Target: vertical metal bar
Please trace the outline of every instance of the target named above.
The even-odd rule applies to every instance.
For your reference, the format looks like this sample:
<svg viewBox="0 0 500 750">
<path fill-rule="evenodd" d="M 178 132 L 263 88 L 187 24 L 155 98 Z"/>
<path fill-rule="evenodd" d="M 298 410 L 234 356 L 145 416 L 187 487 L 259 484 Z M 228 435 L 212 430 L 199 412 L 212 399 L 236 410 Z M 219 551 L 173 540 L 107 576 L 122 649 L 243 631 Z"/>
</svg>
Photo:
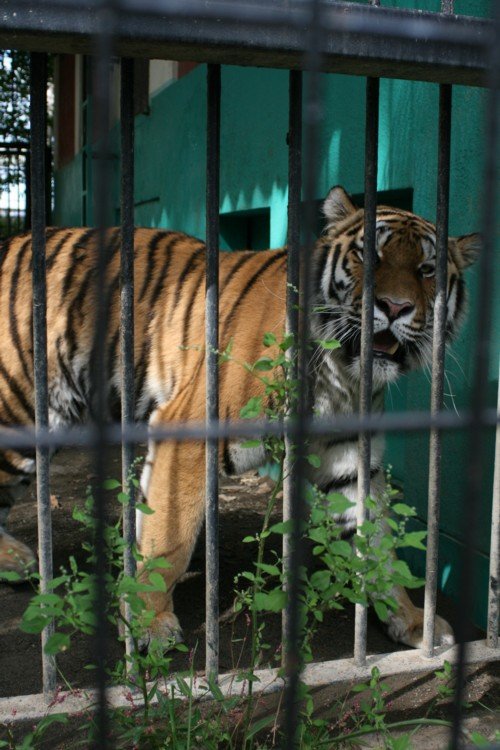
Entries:
<svg viewBox="0 0 500 750">
<path fill-rule="evenodd" d="M 302 171 L 302 71 L 289 71 L 289 126 L 287 139 L 288 145 L 288 246 L 287 265 L 286 318 L 286 332 L 294 337 L 293 344 L 286 352 L 289 363 L 288 378 L 292 381 L 297 381 L 298 375 L 297 349 L 299 325 L 299 301 L 300 249 L 300 227 Z M 285 439 L 283 519 L 286 523 L 292 519 L 293 463 L 294 458 L 293 441 L 287 432 Z M 283 536 L 283 570 L 285 591 L 289 588 L 291 556 L 291 539 L 288 533 Z M 282 621 L 282 644 L 290 642 L 289 606 L 283 610 Z M 296 403 L 289 403 L 288 414 L 293 414 L 296 408 Z M 287 648 L 282 651 L 284 664 L 286 664 Z"/>
<path fill-rule="evenodd" d="M 206 258 L 206 417 L 207 427 L 212 426 L 219 418 L 218 353 L 219 299 L 219 183 L 220 161 L 220 115 L 221 71 L 219 65 L 209 64 L 207 68 L 207 179 L 206 202 L 206 237 L 207 241 Z M 219 627 L 218 622 L 219 608 L 218 503 L 219 480 L 218 475 L 218 439 L 207 439 L 206 444 L 206 673 L 217 678 L 219 663 Z"/>
<path fill-rule="evenodd" d="M 432 359 L 431 415 L 437 415 L 443 407 L 444 384 L 446 323 L 447 315 L 447 271 L 451 140 L 452 88 L 449 84 L 440 85 L 439 110 L 438 164 L 435 292 Z M 429 658 L 433 655 L 437 588 L 439 531 L 441 472 L 441 432 L 433 428 L 430 432 L 429 474 L 428 495 L 428 522 L 423 642 L 422 653 Z"/>
<path fill-rule="evenodd" d="M 500 425 L 497 425 L 496 432 L 495 463 L 493 487 L 492 520 L 490 554 L 490 563 L 488 607 L 487 644 L 492 648 L 497 648 L 499 641 L 499 590 L 500 568 Z M 499 381 L 498 390 L 497 411 L 500 416 L 500 365 L 499 367 Z"/>
<path fill-rule="evenodd" d="M 306 461 L 308 425 L 310 417 L 309 366 L 310 313 L 312 277 L 309 252 L 300 265 L 300 321 L 298 343 L 298 376 L 297 417 L 290 432 L 295 450 L 295 459 L 291 474 L 292 489 L 290 507 L 290 516 L 293 522 L 289 551 L 288 610 L 287 619 L 288 641 L 282 645 L 286 648 L 285 661 L 286 685 L 284 704 L 284 749 L 291 750 L 298 747 L 299 739 L 298 734 L 300 710 L 299 684 L 303 666 L 301 620 L 302 596 L 301 569 L 303 561 L 303 529 L 305 517 Z M 323 41 L 322 18 L 322 3 L 318 0 L 311 0 L 309 29 L 305 59 L 305 68 L 308 72 L 304 112 L 306 166 L 304 180 L 306 210 L 305 221 L 305 246 L 313 244 L 313 230 L 315 222 L 315 202 L 318 144 L 318 133 L 323 114 L 320 92 L 320 71 Z"/>
<path fill-rule="evenodd" d="M 454 0 L 441 0 L 441 13 L 446 14 L 453 14 L 454 12 Z"/>
<path fill-rule="evenodd" d="M 33 325 L 33 343 L 36 428 L 48 428 L 48 381 L 47 358 L 45 222 L 45 156 L 46 134 L 46 54 L 32 52 L 30 60 L 30 105 L 31 177 L 32 199 L 31 203 L 32 245 Z M 49 478 L 49 448 L 36 445 L 36 486 L 37 500 L 39 560 L 41 580 L 40 585 L 42 594 L 48 592 L 48 586 L 53 576 L 52 545 L 52 531 Z M 45 653 L 45 646 L 54 629 L 52 623 L 42 631 L 43 693 L 48 699 L 56 688 L 56 667 L 55 658 Z"/>
<path fill-rule="evenodd" d="M 379 78 L 367 78 L 366 89 L 365 184 L 364 248 L 363 255 L 363 283 L 361 329 L 359 414 L 363 417 L 370 414 L 372 402 L 373 332 L 374 306 L 375 295 L 374 288 L 374 277 L 376 254 L 376 220 L 377 198 L 379 107 Z M 367 431 L 359 434 L 358 447 L 358 495 L 356 507 L 356 514 L 358 530 L 366 519 L 366 499 L 370 494 L 371 454 L 371 436 Z M 355 608 L 355 628 L 354 659 L 357 666 L 364 666 L 366 658 L 367 608 L 358 603 Z"/>
<path fill-rule="evenodd" d="M 99 8 L 99 32 L 96 42 L 96 56 L 94 60 L 92 86 L 95 137 L 89 147 L 97 149 L 95 156 L 95 219 L 98 230 L 95 290 L 96 298 L 96 319 L 91 362 L 91 414 L 94 431 L 94 477 L 93 486 L 95 529 L 95 560 L 96 588 L 95 592 L 96 624 L 95 648 L 97 692 L 96 731 L 95 746 L 101 750 L 109 747 L 109 719 L 106 700 L 107 678 L 106 663 L 109 632 L 108 611 L 106 527 L 107 521 L 106 502 L 104 487 L 109 449 L 106 440 L 106 424 L 108 416 L 107 380 L 108 366 L 107 353 L 110 291 L 106 280 L 109 249 L 108 245 L 109 235 L 106 229 L 109 216 L 111 185 L 110 172 L 111 162 L 109 131 L 110 67 L 114 18 L 113 0 L 103 0 Z"/>
<path fill-rule="evenodd" d="M 121 302 L 120 333 L 122 374 L 121 379 L 121 421 L 124 430 L 135 421 L 134 363 L 134 112 L 133 108 L 134 76 L 134 61 L 130 59 L 121 59 L 121 97 L 120 102 L 121 118 L 121 285 Z M 129 499 L 124 511 L 123 524 L 123 533 L 126 544 L 124 552 L 124 571 L 127 576 L 134 576 L 136 567 L 132 551 L 136 539 L 135 518 L 135 495 L 131 472 L 134 459 L 134 444 L 125 440 L 122 444 L 122 486 Z M 126 634 L 126 650 L 129 655 L 133 649 L 132 637 Z M 130 621 L 130 610 L 127 605 L 124 612 L 126 620 Z"/>
<path fill-rule="evenodd" d="M 487 399 L 490 340 L 492 329 L 493 282 L 495 275 L 495 243 L 498 207 L 498 162 L 500 146 L 499 132 L 500 118 L 500 2 L 495 7 L 494 31 L 491 44 L 489 84 L 491 88 L 486 115 L 485 150 L 485 177 L 482 197 L 483 205 L 483 246 L 479 261 L 479 271 L 476 342 L 476 355 L 474 359 L 474 376 L 471 403 L 471 424 L 469 432 L 468 467 L 466 475 L 463 510 L 463 533 L 466 544 L 460 563 L 459 610 L 461 614 L 457 622 L 456 632 L 458 644 L 458 657 L 451 743 L 451 750 L 458 750 L 461 742 L 460 735 L 464 689 L 464 680 L 467 651 L 466 642 L 468 623 L 467 613 L 470 612 L 473 588 L 474 558 L 478 512 L 478 505 L 481 501 L 481 494 L 484 465 L 484 410 Z"/>
</svg>

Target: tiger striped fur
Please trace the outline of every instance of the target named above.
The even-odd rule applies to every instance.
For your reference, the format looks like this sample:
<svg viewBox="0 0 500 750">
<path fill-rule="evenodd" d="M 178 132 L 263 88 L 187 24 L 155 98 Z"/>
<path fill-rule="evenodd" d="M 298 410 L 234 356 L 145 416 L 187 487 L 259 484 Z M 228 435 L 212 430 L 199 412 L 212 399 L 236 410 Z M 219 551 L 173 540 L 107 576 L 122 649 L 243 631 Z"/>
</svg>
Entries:
<svg viewBox="0 0 500 750">
<path fill-rule="evenodd" d="M 152 424 L 205 419 L 204 306 L 205 249 L 202 242 L 179 232 L 138 228 L 135 233 L 135 358 L 137 419 L 149 419 Z M 327 225 L 313 251 L 314 299 L 311 324 L 313 340 L 337 338 L 343 346 L 336 351 L 314 350 L 310 365 L 315 412 L 322 416 L 353 413 L 358 407 L 364 211 L 357 210 L 342 187 L 334 187 L 323 202 Z M 377 264 L 375 275 L 373 409 L 382 410 L 384 385 L 430 360 L 433 313 L 436 233 L 434 225 L 406 211 L 381 206 L 377 213 Z M 94 334 L 96 302 L 93 283 L 96 271 L 97 232 L 93 229 L 47 229 L 47 315 L 50 424 L 52 428 L 84 420 L 89 408 L 91 347 Z M 138 542 L 145 557 L 164 555 L 173 565 L 163 573 L 168 591 L 150 595 L 148 602 L 156 614 L 148 637 L 165 641 L 180 630 L 171 599 L 175 583 L 186 570 L 203 519 L 204 471 L 204 446 L 200 443 L 163 442 L 150 445 L 140 487 L 154 514 L 138 518 Z M 238 419 L 241 407 L 253 396 L 262 395 L 261 383 L 236 362 L 254 362 L 263 352 L 262 335 L 269 330 L 281 336 L 285 321 L 286 251 L 239 251 L 220 255 L 220 349 L 233 340 L 232 359 L 220 369 L 220 412 L 222 420 Z M 0 312 L 5 342 L 0 354 L 0 423 L 6 425 L 34 423 L 31 261 L 31 236 L 26 234 L 8 240 L 1 251 Z M 311 449 L 321 457 L 321 467 L 311 470 L 310 479 L 325 491 L 336 490 L 355 500 L 357 489 L 357 436 L 336 434 L 316 440 Z M 119 229 L 109 231 L 110 258 L 107 272 L 110 300 L 110 325 L 107 339 L 109 408 L 111 415 L 118 415 L 120 379 L 119 332 Z M 479 245 L 477 234 L 449 240 L 448 262 L 447 335 L 453 335 L 464 309 L 463 270 L 474 261 Z M 35 469 L 33 455 L 10 450 L 0 454 L 0 506 L 7 508 Z M 394 639 L 412 646 L 421 645 L 423 612 L 412 604 L 403 588 L 393 591 L 400 608 L 389 618 L 388 631 Z M 221 469 L 233 475 L 261 464 L 266 459 L 264 448 L 242 448 L 237 441 L 225 440 L 220 445 Z M 0 570 L 21 570 L 34 559 L 27 547 L 0 530 Z M 383 491 L 383 437 L 374 435 L 371 460 L 372 497 Z M 436 643 L 452 642 L 450 626 L 439 617 L 436 626 Z M 347 532 L 356 527 L 352 512 L 340 518 Z"/>
</svg>

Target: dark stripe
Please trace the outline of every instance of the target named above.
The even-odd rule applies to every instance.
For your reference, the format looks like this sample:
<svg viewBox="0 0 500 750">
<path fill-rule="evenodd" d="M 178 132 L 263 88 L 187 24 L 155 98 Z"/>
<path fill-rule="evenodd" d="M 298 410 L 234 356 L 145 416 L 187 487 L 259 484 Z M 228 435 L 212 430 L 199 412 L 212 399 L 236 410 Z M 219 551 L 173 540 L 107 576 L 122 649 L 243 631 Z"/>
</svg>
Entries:
<svg viewBox="0 0 500 750">
<path fill-rule="evenodd" d="M 57 359 L 59 368 L 71 390 L 76 394 L 78 394 L 79 390 L 74 380 L 69 368 L 67 364 L 64 360 L 61 347 L 63 340 L 60 335 L 57 339 L 56 343 Z"/>
<path fill-rule="evenodd" d="M 286 257 L 286 251 L 279 251 L 274 254 L 261 266 L 257 270 L 247 282 L 245 286 L 242 290 L 233 304 L 225 320 L 220 339 L 220 343 L 224 346 L 225 335 L 229 326 L 235 311 L 241 304 L 242 300 L 247 296 L 261 275 L 262 275 L 273 265 L 278 261 Z"/>
<path fill-rule="evenodd" d="M 150 349 L 151 344 L 150 337 L 146 330 L 144 341 L 141 348 L 138 364 L 135 368 L 135 382 L 136 404 L 139 404 L 142 398 L 142 393 L 145 385 L 146 377 L 149 365 Z"/>
<path fill-rule="evenodd" d="M 69 230 L 71 231 L 66 232 L 58 242 L 51 253 L 47 258 L 47 271 L 49 271 L 53 266 L 59 254 L 66 243 L 74 234 L 74 230 Z"/>
<path fill-rule="evenodd" d="M 88 245 L 90 238 L 94 236 L 97 232 L 97 229 L 91 228 L 86 231 L 75 243 L 68 261 L 67 269 L 63 280 L 62 291 L 62 298 L 60 304 L 62 306 L 64 305 L 66 296 L 72 284 L 72 281 L 76 265 L 78 261 L 78 254 L 81 249 L 88 251 Z"/>
<path fill-rule="evenodd" d="M 182 346 L 187 346 L 193 306 L 199 291 L 203 280 L 205 276 L 205 268 L 203 267 L 198 277 L 193 285 L 188 303 L 187 303 L 184 315 L 183 323 Z"/>
<path fill-rule="evenodd" d="M 22 423 L 17 414 L 13 412 L 8 401 L 4 397 L 4 395 L 0 392 L 0 400 L 5 414 L 8 418 L 10 422 L 1 422 L 2 425 L 14 425 Z"/>
<path fill-rule="evenodd" d="M 108 378 L 110 381 L 113 375 L 114 365 L 119 338 L 119 328 L 114 333 L 108 346 L 107 359 Z"/>
<path fill-rule="evenodd" d="M 195 268 L 200 258 L 200 251 L 203 247 L 203 246 L 194 250 L 188 260 L 185 264 L 183 269 L 178 278 L 174 296 L 174 300 L 170 310 L 168 322 L 170 323 L 179 303 L 184 281 L 187 277 Z"/>
<path fill-rule="evenodd" d="M 233 462 L 231 458 L 229 446 L 229 439 L 225 437 L 223 444 L 222 462 L 223 468 L 223 472 L 228 476 L 235 475 L 235 467 Z"/>
<path fill-rule="evenodd" d="M 149 244 L 146 268 L 144 279 L 138 298 L 139 302 L 143 300 L 147 290 L 154 277 L 153 270 L 154 268 L 156 251 L 159 243 L 162 238 L 167 236 L 170 233 L 163 231 L 158 231 L 151 239 Z"/>
<path fill-rule="evenodd" d="M 32 384 L 33 376 L 29 370 L 27 362 L 24 356 L 24 352 L 28 346 L 31 350 L 32 346 L 31 340 L 22 345 L 19 333 L 16 311 L 17 294 L 19 289 L 19 279 L 22 263 L 26 253 L 31 244 L 28 238 L 21 248 L 17 256 L 16 263 L 12 276 L 10 285 L 9 304 L 9 326 L 14 345 L 17 351 L 24 375 L 28 383 Z"/>
<path fill-rule="evenodd" d="M 27 475 L 31 475 L 31 472 L 28 472 L 15 466 L 7 459 L 3 453 L 0 453 L 0 470 L 8 474 L 17 476 L 21 475 L 25 476 Z"/>
<path fill-rule="evenodd" d="M 315 278 L 314 292 L 318 295 L 321 291 L 321 284 L 326 268 L 328 258 L 329 250 L 330 249 L 328 245 L 324 245 L 317 251 Z"/>
<path fill-rule="evenodd" d="M 225 288 L 228 286 L 232 279 L 241 268 L 249 261 L 255 258 L 255 253 L 244 253 L 234 264 L 226 278 L 222 281 L 221 286 Z"/>
<path fill-rule="evenodd" d="M 357 483 L 358 479 L 358 472 L 354 472 L 349 475 L 344 475 L 331 480 L 327 485 L 320 487 L 320 490 L 325 494 L 339 490 L 349 484 Z M 372 479 L 378 474 L 381 469 L 378 467 L 376 468 L 372 468 L 370 472 L 370 479 Z"/>
<path fill-rule="evenodd" d="M 333 436 L 327 440 L 324 444 L 326 448 L 334 447 L 340 445 L 344 443 L 354 443 L 358 441 L 358 433 L 352 433 L 344 434 L 340 433 L 339 435 Z"/>
<path fill-rule="evenodd" d="M 30 420 L 32 423 L 34 420 L 34 412 L 33 407 L 27 400 L 25 395 L 16 380 L 11 376 L 7 372 L 4 365 L 0 361 L 0 373 L 3 377 L 8 387 L 14 394 Z"/>
<path fill-rule="evenodd" d="M 173 254 L 174 248 L 184 240 L 184 235 L 175 235 L 166 246 L 165 250 L 167 254 L 160 273 L 157 279 L 151 296 L 150 303 L 151 307 L 153 308 L 157 301 L 163 289 L 164 284 L 167 277 Z"/>
<path fill-rule="evenodd" d="M 65 339 L 68 344 L 68 358 L 71 362 L 76 351 L 77 347 L 77 337 L 75 329 L 74 319 L 77 314 L 83 315 L 82 310 L 83 301 L 88 292 L 89 287 L 94 274 L 94 268 L 87 271 L 85 278 L 81 283 L 78 292 L 73 299 L 69 307 L 67 317 L 67 322 L 65 334 Z"/>
</svg>

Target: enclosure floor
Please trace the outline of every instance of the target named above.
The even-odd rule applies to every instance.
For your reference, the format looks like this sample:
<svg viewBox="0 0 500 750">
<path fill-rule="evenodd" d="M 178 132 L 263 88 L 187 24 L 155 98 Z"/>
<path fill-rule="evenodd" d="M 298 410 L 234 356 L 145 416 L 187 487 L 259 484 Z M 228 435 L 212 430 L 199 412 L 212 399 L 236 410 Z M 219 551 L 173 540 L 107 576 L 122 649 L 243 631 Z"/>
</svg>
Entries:
<svg viewBox="0 0 500 750">
<path fill-rule="evenodd" d="M 222 479 L 220 502 L 220 570 L 221 574 L 220 613 L 230 613 L 234 598 L 234 579 L 241 571 L 254 571 L 255 545 L 242 543 L 242 539 L 260 530 L 269 494 L 269 484 L 254 474 L 248 474 L 240 478 Z M 39 637 L 20 632 L 18 624 L 33 592 L 28 585 L 14 586 L 0 585 L 0 697 L 36 693 L 41 690 L 41 671 Z M 53 527 L 55 572 L 65 565 L 71 555 L 83 562 L 86 554 L 81 550 L 85 535 L 79 523 L 72 518 L 73 507 L 82 505 L 92 474 L 92 461 L 87 452 L 65 449 L 54 457 L 51 468 L 51 490 L 54 496 Z M 204 543 L 202 533 L 184 581 L 178 585 L 175 594 L 175 606 L 191 654 L 176 654 L 171 667 L 182 670 L 187 668 L 189 657 L 194 658 L 195 669 L 203 670 L 204 664 L 204 610 L 205 606 Z M 353 609 L 348 607 L 326 617 L 313 643 L 314 661 L 348 657 L 353 653 Z M 248 664 L 248 619 L 241 615 L 234 621 L 226 616 L 221 624 L 220 659 L 221 672 Z M 83 668 L 93 660 L 88 638 L 75 638 L 68 653 L 59 657 L 58 664 L 64 679 L 74 687 L 91 686 L 93 673 Z M 33 487 L 24 501 L 17 504 L 10 516 L 9 527 L 14 535 L 32 547 L 36 548 L 36 508 Z M 372 653 L 385 653 L 398 648 L 386 635 L 372 612 L 369 619 L 368 650 Z M 268 665 L 277 666 L 281 629 L 280 616 L 267 617 L 265 641 L 272 647 L 264 653 Z M 120 451 L 114 450 L 110 456 L 109 477 L 120 477 Z M 440 596 L 437 611 L 452 622 L 454 616 L 452 603 Z M 112 638 L 109 644 L 110 659 L 120 658 L 122 652 L 120 644 Z M 109 510 L 111 518 L 117 518 L 120 506 L 110 494 Z M 275 521 L 281 520 L 281 508 L 279 502 L 275 512 Z M 267 558 L 273 559 L 271 535 Z M 279 544 L 280 538 L 276 536 L 273 544 Z M 419 592 L 411 594 L 419 600 Z"/>
</svg>

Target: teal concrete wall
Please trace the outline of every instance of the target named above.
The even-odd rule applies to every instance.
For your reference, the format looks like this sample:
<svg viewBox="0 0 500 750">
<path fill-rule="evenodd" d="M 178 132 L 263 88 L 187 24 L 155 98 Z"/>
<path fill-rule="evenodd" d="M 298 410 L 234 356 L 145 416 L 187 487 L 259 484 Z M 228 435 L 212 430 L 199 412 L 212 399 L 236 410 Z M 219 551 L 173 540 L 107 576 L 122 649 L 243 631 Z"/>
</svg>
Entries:
<svg viewBox="0 0 500 750">
<path fill-rule="evenodd" d="M 221 215 L 229 216 L 221 245 L 228 247 L 234 213 L 267 209 L 269 218 L 268 237 L 271 248 L 285 243 L 287 211 L 287 144 L 288 74 L 284 71 L 224 67 L 222 73 L 221 157 Z M 150 113 L 136 117 L 136 152 L 135 219 L 137 225 L 174 227 L 204 239 L 205 231 L 205 177 L 206 67 L 201 66 L 152 97 Z M 437 141 L 438 85 L 383 79 L 380 91 L 379 191 L 413 188 L 413 211 L 435 221 Z M 363 193 L 365 79 L 325 74 L 323 78 L 324 116 L 319 149 L 317 196 L 324 196 L 332 185 L 342 183 L 351 193 Z M 453 136 L 451 182 L 450 234 L 455 235 L 480 230 L 484 157 L 483 114 L 487 96 L 483 90 L 456 86 L 453 95 Z M 456 433 L 444 435 L 441 528 L 441 584 L 448 593 L 456 595 L 458 562 L 462 541 L 462 494 L 465 482 L 467 437 Z M 388 456 L 395 477 L 403 486 L 406 500 L 418 509 L 418 524 L 425 524 L 428 471 L 428 438 L 424 435 L 391 435 L 388 439 Z M 467 406 L 473 374 L 477 269 L 466 271 L 470 296 L 470 311 L 459 337 L 447 356 L 446 408 L 460 410 Z M 480 536 L 476 557 L 478 568 L 475 608 L 477 622 L 484 625 L 491 505 L 492 473 L 486 472 L 479 513 Z M 83 214 L 78 202 L 82 184 L 81 157 L 56 175 L 56 220 L 62 224 L 81 223 Z M 389 388 L 387 395 L 387 409 L 428 409 L 430 394 L 429 373 L 415 373 Z M 497 385 L 498 340 L 492 353 L 488 387 L 489 403 L 495 405 Z M 484 16 L 488 6 L 480 0 L 462 0 L 459 11 Z M 114 175 L 115 196 L 110 222 L 118 221 L 118 159 Z M 496 279 L 495 327 L 500 326 L 500 282 Z M 387 2 L 383 4 L 423 8 L 422 1 Z M 424 556 L 411 556 L 417 572 L 423 573 Z M 493 433 L 487 449 L 488 466 L 493 464 Z M 426 8 L 438 10 L 439 0 L 427 1 Z M 111 136 L 118 155 L 118 142 L 116 129 Z"/>
</svg>

